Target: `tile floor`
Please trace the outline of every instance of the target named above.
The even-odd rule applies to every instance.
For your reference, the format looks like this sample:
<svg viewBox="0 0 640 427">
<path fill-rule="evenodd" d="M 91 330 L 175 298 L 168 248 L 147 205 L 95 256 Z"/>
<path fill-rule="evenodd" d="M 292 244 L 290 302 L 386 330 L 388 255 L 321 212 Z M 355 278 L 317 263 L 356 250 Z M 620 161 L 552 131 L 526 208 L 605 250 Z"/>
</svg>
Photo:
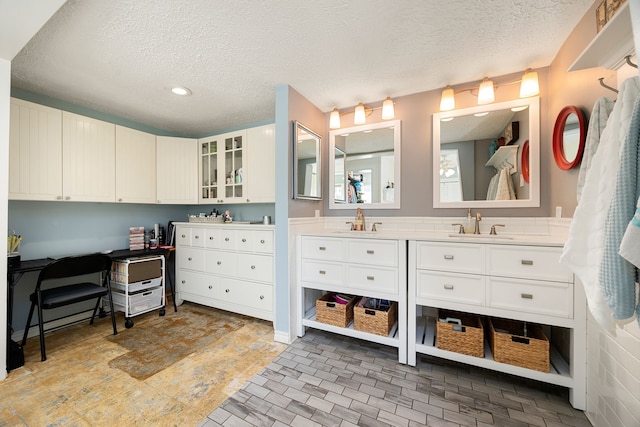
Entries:
<svg viewBox="0 0 640 427">
<path fill-rule="evenodd" d="M 566 390 L 437 359 L 423 358 L 415 368 L 397 363 L 397 351 L 392 348 L 312 330 L 289 346 L 274 343 L 271 323 L 243 317 L 247 323 L 240 330 L 226 335 L 205 349 L 142 381 L 137 380 L 116 368 L 110 368 L 108 361 L 128 350 L 104 338 L 111 334 L 109 318 L 103 319 L 92 328 L 84 324 L 51 333 L 47 338 L 47 362 L 41 362 L 37 337 L 30 339 L 25 349 L 26 365 L 11 372 L 5 381 L 0 382 L 0 426 L 220 426 L 458 426 L 590 426 L 584 414 L 571 408 L 568 402 Z M 153 312 L 136 318 L 135 328 L 164 319 Z M 168 309 L 166 316 L 180 315 Z M 119 319 L 118 326 L 123 329 L 124 319 Z"/>
<path fill-rule="evenodd" d="M 319 331 L 308 330 L 305 336 L 297 340 L 243 387 L 210 414 L 200 425 L 205 427 L 220 426 L 236 427 L 245 426 L 426 426 L 536 426 L 549 427 L 572 426 L 591 426 L 583 412 L 573 409 L 568 402 L 568 393 L 565 389 L 449 362 L 435 358 L 423 357 L 415 368 L 397 363 L 397 352 L 391 348 Z"/>
</svg>

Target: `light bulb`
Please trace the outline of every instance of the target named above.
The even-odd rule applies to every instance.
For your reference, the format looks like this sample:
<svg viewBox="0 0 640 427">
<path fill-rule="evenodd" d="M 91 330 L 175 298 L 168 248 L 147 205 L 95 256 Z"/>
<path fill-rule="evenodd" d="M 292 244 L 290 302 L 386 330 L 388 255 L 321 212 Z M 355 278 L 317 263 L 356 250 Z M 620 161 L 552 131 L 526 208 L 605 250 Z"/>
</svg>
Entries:
<svg viewBox="0 0 640 427">
<path fill-rule="evenodd" d="M 394 119 L 395 115 L 394 110 L 394 105 L 393 100 L 389 97 L 387 97 L 383 103 L 382 108 L 382 118 L 383 120 L 387 120 Z"/>
<path fill-rule="evenodd" d="M 329 125 L 330 129 L 336 129 L 340 128 L 341 125 L 340 120 L 340 114 L 338 109 L 336 108 L 335 108 L 331 111 L 330 116 L 330 121 Z"/>
<path fill-rule="evenodd" d="M 357 125 L 361 125 L 366 123 L 365 109 L 364 104 L 360 103 L 356 106 L 354 114 L 354 124 Z"/>
<path fill-rule="evenodd" d="M 454 109 L 455 105 L 454 90 L 448 85 L 442 92 L 441 96 L 440 109 L 442 111 L 449 111 Z"/>
<path fill-rule="evenodd" d="M 491 103 L 495 101 L 494 92 L 494 87 L 493 82 L 486 77 L 482 82 L 479 87 L 478 94 L 478 104 L 481 105 Z"/>
</svg>

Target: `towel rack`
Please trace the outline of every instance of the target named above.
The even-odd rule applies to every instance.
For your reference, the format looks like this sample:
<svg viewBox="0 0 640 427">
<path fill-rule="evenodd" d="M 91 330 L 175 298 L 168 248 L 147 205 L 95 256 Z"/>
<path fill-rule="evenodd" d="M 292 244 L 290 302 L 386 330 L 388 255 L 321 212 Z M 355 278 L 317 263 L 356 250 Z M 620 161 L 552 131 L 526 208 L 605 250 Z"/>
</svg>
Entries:
<svg viewBox="0 0 640 427">
<path fill-rule="evenodd" d="M 618 92 L 618 90 L 604 83 L 604 77 L 602 77 L 598 79 L 600 83 L 601 86 L 614 92 L 617 94 Z"/>
<path fill-rule="evenodd" d="M 627 64 L 631 66 L 631 67 L 638 68 L 638 65 L 633 63 L 630 58 L 631 58 L 631 55 L 626 55 L 624 58 Z"/>
</svg>

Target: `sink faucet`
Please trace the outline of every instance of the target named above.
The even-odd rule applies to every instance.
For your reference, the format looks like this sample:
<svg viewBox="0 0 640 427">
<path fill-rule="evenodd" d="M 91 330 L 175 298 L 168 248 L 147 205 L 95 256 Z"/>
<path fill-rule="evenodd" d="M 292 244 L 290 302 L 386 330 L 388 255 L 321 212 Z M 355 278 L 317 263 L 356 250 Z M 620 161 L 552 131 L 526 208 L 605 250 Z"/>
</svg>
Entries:
<svg viewBox="0 0 640 427">
<path fill-rule="evenodd" d="M 480 235 L 481 234 L 479 226 L 479 224 L 482 219 L 481 215 L 478 211 L 476 214 L 476 218 L 474 231 L 473 235 L 474 234 Z"/>
</svg>

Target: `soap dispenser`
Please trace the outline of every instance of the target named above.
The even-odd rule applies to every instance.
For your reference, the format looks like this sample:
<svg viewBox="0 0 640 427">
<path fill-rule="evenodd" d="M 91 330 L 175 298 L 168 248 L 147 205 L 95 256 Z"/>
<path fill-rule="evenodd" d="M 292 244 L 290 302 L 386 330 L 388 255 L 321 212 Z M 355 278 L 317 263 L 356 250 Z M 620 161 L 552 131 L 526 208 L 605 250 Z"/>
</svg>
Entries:
<svg viewBox="0 0 640 427">
<path fill-rule="evenodd" d="M 474 229 L 475 223 L 474 225 L 474 220 L 471 215 L 471 208 L 469 208 L 467 217 L 464 223 L 464 230 L 465 234 L 472 234 L 474 233 Z"/>
</svg>

